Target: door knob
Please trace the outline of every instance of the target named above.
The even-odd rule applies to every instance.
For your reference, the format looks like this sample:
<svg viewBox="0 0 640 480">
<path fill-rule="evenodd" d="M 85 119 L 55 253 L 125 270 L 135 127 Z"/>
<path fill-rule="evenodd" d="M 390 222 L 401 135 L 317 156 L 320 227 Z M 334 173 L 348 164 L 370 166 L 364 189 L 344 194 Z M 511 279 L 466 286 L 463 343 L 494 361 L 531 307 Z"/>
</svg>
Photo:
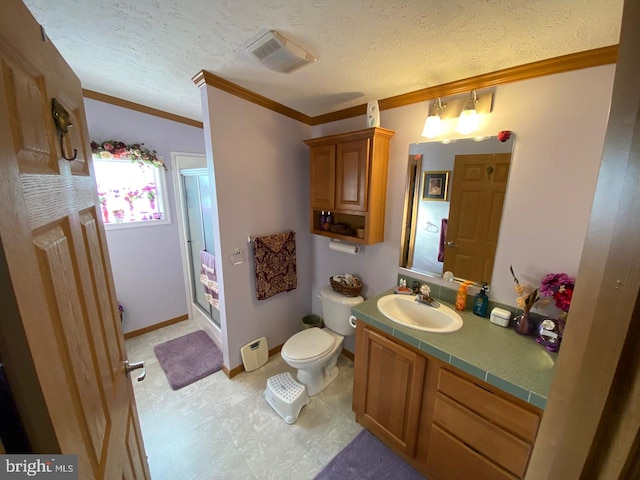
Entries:
<svg viewBox="0 0 640 480">
<path fill-rule="evenodd" d="M 144 363 L 144 361 L 134 363 L 130 363 L 127 359 L 124 363 L 125 367 L 125 372 L 126 376 L 129 376 L 129 373 L 133 371 L 138 369 L 142 369 L 142 370 L 141 374 L 137 377 L 137 380 L 140 381 L 144 380 L 146 376 L 146 371 Z"/>
<path fill-rule="evenodd" d="M 454 248 L 459 248 L 459 246 L 455 243 L 452 241 L 447 241 L 445 244 L 446 246 Z"/>
</svg>

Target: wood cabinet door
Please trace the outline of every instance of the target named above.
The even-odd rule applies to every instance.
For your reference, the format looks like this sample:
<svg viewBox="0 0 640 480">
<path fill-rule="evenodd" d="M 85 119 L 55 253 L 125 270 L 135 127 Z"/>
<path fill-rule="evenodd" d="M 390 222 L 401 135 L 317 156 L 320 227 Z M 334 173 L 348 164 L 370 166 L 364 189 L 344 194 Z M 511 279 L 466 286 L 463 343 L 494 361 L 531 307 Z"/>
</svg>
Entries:
<svg viewBox="0 0 640 480">
<path fill-rule="evenodd" d="M 310 205 L 312 209 L 329 211 L 335 209 L 335 177 L 336 149 L 335 145 L 323 145 L 311 148 L 310 155 Z"/>
<path fill-rule="evenodd" d="M 386 439 L 388 443 L 409 456 L 413 456 L 415 451 L 419 420 L 426 360 L 421 356 L 408 349 L 365 327 L 359 322 L 357 332 L 357 351 L 354 375 L 354 407 L 358 422 L 377 435 Z"/>
<path fill-rule="evenodd" d="M 517 480 L 515 476 L 488 460 L 444 430 L 435 425 L 432 428 L 426 467 L 427 476 L 431 480 Z"/>
<path fill-rule="evenodd" d="M 354 141 L 337 144 L 335 191 L 335 209 L 341 210 L 367 212 L 367 192 L 369 160 L 370 139 L 362 139 Z"/>
</svg>

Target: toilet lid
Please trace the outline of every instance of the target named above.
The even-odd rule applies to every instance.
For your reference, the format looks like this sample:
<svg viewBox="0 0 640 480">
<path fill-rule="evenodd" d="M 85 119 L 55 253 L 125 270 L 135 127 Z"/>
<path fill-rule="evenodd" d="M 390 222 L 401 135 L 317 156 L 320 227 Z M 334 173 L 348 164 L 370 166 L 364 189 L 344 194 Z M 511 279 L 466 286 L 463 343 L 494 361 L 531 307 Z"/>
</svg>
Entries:
<svg viewBox="0 0 640 480">
<path fill-rule="evenodd" d="M 313 327 L 299 332 L 292 336 L 283 346 L 282 351 L 286 356 L 293 360 L 303 360 L 317 357 L 327 352 L 334 346 L 336 339 L 334 336 L 317 327 Z"/>
</svg>

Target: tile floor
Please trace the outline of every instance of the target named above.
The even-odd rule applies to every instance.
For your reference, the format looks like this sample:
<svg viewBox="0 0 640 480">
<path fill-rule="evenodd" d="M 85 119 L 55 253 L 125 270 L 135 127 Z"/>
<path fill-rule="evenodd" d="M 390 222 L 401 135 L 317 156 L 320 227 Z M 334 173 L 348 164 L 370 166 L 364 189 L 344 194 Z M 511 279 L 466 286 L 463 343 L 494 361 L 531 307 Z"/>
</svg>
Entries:
<svg viewBox="0 0 640 480">
<path fill-rule="evenodd" d="M 244 372 L 229 380 L 222 370 L 175 392 L 171 389 L 153 351 L 155 345 L 199 329 L 194 321 L 188 320 L 125 341 L 130 361 L 145 361 L 147 376 L 143 382 L 134 382 L 134 389 L 152 480 L 246 480 L 257 479 L 300 480 L 311 479 L 361 431 L 362 427 L 356 423 L 351 408 L 352 394 L 353 362 L 341 355 L 338 363 L 340 370 L 339 376 L 327 389 L 312 398 L 311 404 L 303 408 L 297 422 L 292 425 L 286 424 L 262 397 L 269 376 L 288 371 L 295 373 L 281 358 L 279 354 L 273 356 L 265 366 L 252 372 Z"/>
</svg>

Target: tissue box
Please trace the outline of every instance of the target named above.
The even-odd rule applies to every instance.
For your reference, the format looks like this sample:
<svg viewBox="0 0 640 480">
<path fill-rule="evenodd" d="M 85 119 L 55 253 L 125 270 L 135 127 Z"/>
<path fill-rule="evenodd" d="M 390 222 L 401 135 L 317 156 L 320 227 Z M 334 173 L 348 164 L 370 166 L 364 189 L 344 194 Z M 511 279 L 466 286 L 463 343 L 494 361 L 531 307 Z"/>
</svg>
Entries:
<svg viewBox="0 0 640 480">
<path fill-rule="evenodd" d="M 504 309 L 499 308 L 495 307 L 491 312 L 490 317 L 490 321 L 495 324 L 499 325 L 503 327 L 507 327 L 509 325 L 511 316 L 511 312 Z"/>
</svg>

